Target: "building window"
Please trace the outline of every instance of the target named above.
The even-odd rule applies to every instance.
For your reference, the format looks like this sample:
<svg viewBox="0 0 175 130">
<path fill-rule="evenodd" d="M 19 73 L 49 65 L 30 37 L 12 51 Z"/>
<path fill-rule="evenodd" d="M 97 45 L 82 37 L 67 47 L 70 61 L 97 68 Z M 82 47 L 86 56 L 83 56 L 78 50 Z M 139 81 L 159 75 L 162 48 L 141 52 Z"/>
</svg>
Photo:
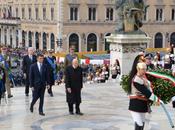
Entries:
<svg viewBox="0 0 175 130">
<path fill-rule="evenodd" d="M 74 20 L 77 21 L 78 19 L 78 8 L 76 7 L 70 7 L 70 20 Z"/>
<path fill-rule="evenodd" d="M 175 9 L 172 9 L 172 13 L 171 20 L 174 21 L 175 21 Z"/>
<path fill-rule="evenodd" d="M 157 33 L 155 36 L 155 44 L 154 42 L 155 46 L 154 44 L 155 48 L 162 48 L 163 46 L 163 37 L 162 33 Z"/>
<path fill-rule="evenodd" d="M 47 50 L 47 37 L 45 31 L 43 34 L 43 49 L 46 50 Z"/>
<path fill-rule="evenodd" d="M 25 10 L 26 9 L 22 8 L 22 19 L 25 19 Z"/>
<path fill-rule="evenodd" d="M 43 8 L 43 20 L 46 20 L 46 8 Z"/>
<path fill-rule="evenodd" d="M 31 21 L 31 8 L 28 9 L 29 13 L 29 18 Z"/>
<path fill-rule="evenodd" d="M 29 31 L 28 36 L 29 47 L 32 47 L 32 33 L 33 32 Z"/>
<path fill-rule="evenodd" d="M 113 21 L 113 8 L 106 8 L 106 20 L 109 21 Z"/>
<path fill-rule="evenodd" d="M 160 9 L 156 9 L 156 21 L 162 21 L 163 19 L 163 9 L 159 8 Z"/>
<path fill-rule="evenodd" d="M 92 33 L 88 35 L 87 40 L 87 51 L 97 51 L 97 36 L 93 33 Z"/>
<path fill-rule="evenodd" d="M 35 16 L 36 14 L 35 19 L 38 20 L 39 19 L 38 12 L 38 8 L 35 8 Z"/>
<path fill-rule="evenodd" d="M 148 8 L 146 8 L 143 16 L 143 20 L 146 21 L 147 21 L 148 12 Z"/>
<path fill-rule="evenodd" d="M 16 8 L 16 17 L 18 17 L 18 8 Z"/>
<path fill-rule="evenodd" d="M 79 52 L 79 36 L 76 34 L 74 33 L 70 35 L 69 40 L 69 48 L 72 46 L 76 47 L 75 48 L 75 52 Z"/>
<path fill-rule="evenodd" d="M 96 19 L 96 8 L 94 7 L 89 7 L 89 13 L 88 11 L 89 17 L 88 19 L 91 20 L 95 21 Z"/>
<path fill-rule="evenodd" d="M 51 8 L 51 19 L 53 22 L 54 18 L 54 8 Z"/>
<path fill-rule="evenodd" d="M 19 43 L 18 45 L 19 40 L 18 35 L 18 30 L 16 30 L 16 47 L 18 47 Z"/>
<path fill-rule="evenodd" d="M 55 49 L 55 37 L 53 33 L 52 33 L 50 38 L 51 42 L 51 49 Z"/>
</svg>

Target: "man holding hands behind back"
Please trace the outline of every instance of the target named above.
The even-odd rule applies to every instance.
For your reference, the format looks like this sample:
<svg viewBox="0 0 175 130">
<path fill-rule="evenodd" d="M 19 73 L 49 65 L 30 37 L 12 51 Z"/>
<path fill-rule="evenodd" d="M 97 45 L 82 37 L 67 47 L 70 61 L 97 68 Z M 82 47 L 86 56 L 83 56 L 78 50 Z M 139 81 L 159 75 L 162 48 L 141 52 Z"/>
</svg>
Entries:
<svg viewBox="0 0 175 130">
<path fill-rule="evenodd" d="M 81 98 L 81 90 L 83 86 L 82 77 L 82 71 L 81 67 L 79 67 L 78 61 L 77 59 L 73 59 L 72 64 L 73 65 L 71 65 L 66 68 L 65 75 L 65 81 L 66 93 L 67 101 L 69 109 L 69 113 L 72 115 L 74 114 L 73 109 L 73 104 L 77 105 L 76 106 L 76 114 L 79 115 L 83 115 L 83 112 L 82 114 L 80 110 L 79 106 L 80 108 Z"/>
<path fill-rule="evenodd" d="M 29 47 L 28 50 L 28 54 L 25 56 L 24 56 L 22 64 L 22 69 L 24 74 L 25 80 L 25 95 L 28 96 L 29 96 L 29 83 L 30 85 L 29 80 L 29 75 L 30 67 L 32 64 L 37 62 L 36 56 L 34 54 L 34 49 L 31 47 Z"/>
<path fill-rule="evenodd" d="M 44 55 L 40 54 L 38 54 L 37 57 L 37 63 L 32 64 L 30 70 L 30 76 L 29 74 L 30 78 L 29 77 L 30 81 L 30 87 L 31 87 L 33 92 L 33 96 L 32 99 L 33 97 L 30 107 L 30 111 L 33 112 L 33 109 L 34 105 L 38 99 L 39 98 L 40 98 L 39 107 L 39 115 L 40 115 L 44 116 L 45 114 L 43 112 L 44 96 L 45 91 L 46 87 L 46 86 L 48 83 L 48 74 L 47 65 L 43 63 L 44 57 Z"/>
</svg>

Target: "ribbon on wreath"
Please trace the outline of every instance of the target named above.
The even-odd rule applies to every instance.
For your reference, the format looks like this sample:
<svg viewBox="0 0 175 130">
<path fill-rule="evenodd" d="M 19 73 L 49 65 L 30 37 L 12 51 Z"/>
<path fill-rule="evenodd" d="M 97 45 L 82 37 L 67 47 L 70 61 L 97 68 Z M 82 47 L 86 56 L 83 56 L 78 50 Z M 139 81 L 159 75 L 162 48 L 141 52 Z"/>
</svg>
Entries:
<svg viewBox="0 0 175 130">
<path fill-rule="evenodd" d="M 164 74 L 156 72 L 147 72 L 145 73 L 154 77 L 164 79 L 169 81 L 173 83 L 173 86 L 175 86 L 175 78 L 171 76 Z"/>
</svg>

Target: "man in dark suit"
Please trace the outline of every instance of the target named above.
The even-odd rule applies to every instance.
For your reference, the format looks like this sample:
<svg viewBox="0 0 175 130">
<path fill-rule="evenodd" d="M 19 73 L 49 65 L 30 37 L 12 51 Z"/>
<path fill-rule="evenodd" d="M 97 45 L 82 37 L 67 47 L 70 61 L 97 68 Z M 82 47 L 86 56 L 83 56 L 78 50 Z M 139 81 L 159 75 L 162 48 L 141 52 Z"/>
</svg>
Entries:
<svg viewBox="0 0 175 130">
<path fill-rule="evenodd" d="M 28 55 L 24 56 L 22 64 L 22 69 L 24 74 L 25 80 L 25 93 L 27 97 L 29 94 L 29 75 L 30 67 L 32 64 L 37 62 L 36 56 L 34 54 L 34 49 L 31 47 L 29 47 L 28 50 Z"/>
<path fill-rule="evenodd" d="M 72 65 L 67 67 L 66 70 L 65 77 L 66 93 L 67 101 L 69 109 L 69 113 L 72 115 L 74 114 L 73 109 L 73 104 L 77 105 L 76 106 L 76 114 L 78 115 L 82 115 L 84 114 L 80 112 L 80 108 L 78 107 L 80 107 L 81 99 L 81 90 L 83 86 L 83 82 L 82 78 L 83 78 L 82 74 L 82 70 L 80 66 L 79 68 L 78 61 L 77 59 L 73 59 L 72 64 Z"/>
<path fill-rule="evenodd" d="M 46 115 L 43 112 L 44 95 L 46 86 L 48 83 L 48 72 L 47 65 L 43 63 L 44 59 L 44 55 L 40 54 L 38 54 L 37 57 L 37 63 L 32 64 L 30 68 L 30 73 L 29 77 L 30 81 L 30 86 L 32 89 L 33 93 L 33 97 L 30 107 L 30 111 L 33 112 L 33 109 L 34 105 L 38 99 L 39 98 L 40 98 L 39 109 L 39 114 L 43 116 Z"/>
</svg>

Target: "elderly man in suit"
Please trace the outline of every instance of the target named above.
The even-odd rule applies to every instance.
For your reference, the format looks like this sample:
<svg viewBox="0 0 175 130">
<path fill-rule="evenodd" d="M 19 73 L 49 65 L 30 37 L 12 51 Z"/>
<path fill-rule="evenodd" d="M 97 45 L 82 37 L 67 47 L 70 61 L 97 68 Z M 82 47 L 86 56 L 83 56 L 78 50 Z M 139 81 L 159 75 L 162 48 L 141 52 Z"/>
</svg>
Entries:
<svg viewBox="0 0 175 130">
<path fill-rule="evenodd" d="M 82 78 L 83 78 L 82 74 L 82 70 L 80 66 L 79 68 L 78 60 L 77 59 L 73 59 L 72 64 L 72 65 L 67 67 L 66 69 L 65 78 L 66 76 L 65 81 L 66 93 L 68 106 L 69 108 L 69 112 L 72 116 L 74 114 L 73 110 L 73 106 L 75 103 L 76 113 L 78 115 L 83 115 L 83 112 L 82 114 L 80 110 L 81 96 L 81 91 L 83 86 L 83 82 Z"/>
<path fill-rule="evenodd" d="M 37 63 L 32 64 L 30 69 L 30 73 L 29 77 L 30 81 L 30 86 L 32 89 L 33 93 L 33 97 L 30 107 L 30 111 L 33 112 L 33 109 L 34 105 L 39 98 L 40 98 L 39 109 L 39 115 L 40 115 L 44 116 L 45 114 L 43 112 L 44 96 L 45 91 L 46 87 L 46 86 L 49 82 L 48 81 L 49 77 L 48 79 L 48 72 L 47 65 L 43 63 L 44 59 L 44 55 L 40 54 L 38 54 L 37 57 Z"/>
<path fill-rule="evenodd" d="M 29 94 L 29 73 L 30 67 L 34 62 L 35 64 L 37 60 L 35 55 L 34 54 L 34 49 L 31 47 L 29 47 L 28 50 L 28 54 L 25 56 L 24 56 L 22 64 L 22 69 L 24 74 L 25 80 L 25 95 L 28 96 Z"/>
</svg>

